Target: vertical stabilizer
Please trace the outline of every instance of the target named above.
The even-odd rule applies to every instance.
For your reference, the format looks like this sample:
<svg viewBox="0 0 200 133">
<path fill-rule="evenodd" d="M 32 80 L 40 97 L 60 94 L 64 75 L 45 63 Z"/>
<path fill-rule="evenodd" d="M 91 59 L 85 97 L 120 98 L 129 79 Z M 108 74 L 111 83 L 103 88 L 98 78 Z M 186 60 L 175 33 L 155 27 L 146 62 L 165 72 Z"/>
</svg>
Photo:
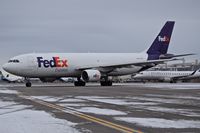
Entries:
<svg viewBox="0 0 200 133">
<path fill-rule="evenodd" d="M 154 60 L 159 59 L 160 55 L 164 55 L 167 54 L 168 48 L 170 41 L 173 29 L 175 22 L 173 21 L 167 21 L 163 27 L 160 32 L 155 39 L 150 47 L 147 52 L 148 56 L 148 60 Z"/>
</svg>

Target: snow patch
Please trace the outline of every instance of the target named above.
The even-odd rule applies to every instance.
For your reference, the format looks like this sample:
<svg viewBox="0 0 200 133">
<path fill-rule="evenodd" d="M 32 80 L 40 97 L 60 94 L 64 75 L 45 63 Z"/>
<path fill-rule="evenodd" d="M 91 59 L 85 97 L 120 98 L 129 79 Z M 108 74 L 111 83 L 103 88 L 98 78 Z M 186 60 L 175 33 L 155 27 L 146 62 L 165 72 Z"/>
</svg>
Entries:
<svg viewBox="0 0 200 133">
<path fill-rule="evenodd" d="M 47 102 L 84 102 L 84 100 L 72 98 L 67 98 L 59 97 L 45 96 L 31 96 L 34 98 L 46 101 Z"/>
<path fill-rule="evenodd" d="M 189 116 L 194 117 L 200 117 L 200 114 L 198 113 L 194 113 L 195 110 L 187 109 L 173 109 L 175 108 L 171 109 L 173 108 L 159 107 L 140 107 L 138 108 L 142 109 L 140 108 L 152 111 L 161 112 L 167 113 L 171 113 L 179 115 Z"/>
<path fill-rule="evenodd" d="M 61 100 L 58 102 L 85 102 L 85 100 L 78 99 L 72 98 L 68 98 L 66 99 Z"/>
<path fill-rule="evenodd" d="M 157 95 L 153 94 L 146 94 L 145 96 L 157 97 L 170 98 L 184 99 L 193 100 L 200 100 L 200 97 L 189 96 L 177 95 L 161 95 L 155 94 Z"/>
<path fill-rule="evenodd" d="M 16 94 L 19 93 L 15 90 L 2 89 L 0 89 L 0 93 L 7 94 Z"/>
<path fill-rule="evenodd" d="M 49 102 L 55 102 L 63 98 L 58 97 L 46 96 L 32 96 L 32 98 L 34 98 L 42 100 Z"/>
<path fill-rule="evenodd" d="M 79 107 L 84 106 L 82 107 L 89 106 L 91 106 L 89 107 L 94 106 L 92 107 L 97 106 L 99 105 L 85 104 L 80 103 L 82 104 L 78 103 L 59 103 L 61 104 L 57 104 L 65 107 L 70 107 L 68 106 L 75 107 Z"/>
<path fill-rule="evenodd" d="M 111 104 L 118 105 L 156 105 L 160 103 L 150 102 L 131 102 L 126 100 L 128 99 L 117 99 L 106 97 L 90 96 L 78 96 L 75 98 L 80 98 L 86 100 L 98 102 Z"/>
<path fill-rule="evenodd" d="M 57 118 L 52 117 L 51 115 L 43 111 L 39 111 L 27 109 L 25 109 L 29 106 L 21 105 L 16 104 L 18 103 L 10 102 L 5 102 L 0 100 L 0 131 L 3 133 L 29 133 L 46 133 L 44 132 L 53 133 L 70 132 L 75 133 L 79 133 L 79 131 L 74 128 L 72 128 L 78 124 L 74 123 L 73 123 L 66 120 L 62 120 Z"/>
<path fill-rule="evenodd" d="M 179 129 L 186 128 L 200 128 L 200 121 L 188 120 L 171 120 L 156 118 L 145 118 L 129 117 L 115 117 L 116 120 L 124 121 L 126 122 L 135 124 L 140 126 L 156 128 L 175 128 Z"/>
<path fill-rule="evenodd" d="M 183 83 L 173 84 L 163 83 L 153 84 L 149 83 L 149 84 L 140 85 L 146 87 L 151 87 L 163 89 L 177 89 L 184 90 L 187 89 L 185 90 L 190 89 L 200 89 L 199 86 L 200 88 L 200 84 L 198 83 Z"/>
<path fill-rule="evenodd" d="M 172 99 L 162 98 L 158 98 L 152 97 L 154 98 L 150 97 L 130 97 L 130 99 L 142 101 L 152 102 L 161 103 L 171 103 L 175 104 L 173 103 L 180 104 L 187 104 L 187 103 L 185 103 L 186 102 L 181 99 Z M 188 104 L 190 105 L 190 103 L 188 103 Z"/>
<path fill-rule="evenodd" d="M 101 115 L 126 115 L 126 113 L 121 111 L 114 110 L 110 109 L 106 109 L 93 107 L 82 107 L 84 108 L 76 109 L 76 110 L 81 112 L 90 113 Z"/>
</svg>

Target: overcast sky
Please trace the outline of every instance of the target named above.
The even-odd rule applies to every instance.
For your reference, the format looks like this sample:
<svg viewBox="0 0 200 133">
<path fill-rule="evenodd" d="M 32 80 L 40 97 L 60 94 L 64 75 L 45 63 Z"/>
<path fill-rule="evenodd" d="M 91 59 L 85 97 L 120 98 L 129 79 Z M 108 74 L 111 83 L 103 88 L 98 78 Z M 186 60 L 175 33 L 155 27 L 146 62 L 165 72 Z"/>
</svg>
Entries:
<svg viewBox="0 0 200 133">
<path fill-rule="evenodd" d="M 169 49 L 169 53 L 175 53 L 179 54 L 186 53 L 199 53 L 200 49 L 200 0 L 0 0 L 0 65 L 6 62 L 11 57 L 20 54 L 34 52 L 121 52 L 139 52 L 149 47 L 152 42 L 164 24 L 168 20 L 174 20 L 176 22 Z M 194 59 L 200 59 L 200 55 L 191 57 Z"/>
</svg>

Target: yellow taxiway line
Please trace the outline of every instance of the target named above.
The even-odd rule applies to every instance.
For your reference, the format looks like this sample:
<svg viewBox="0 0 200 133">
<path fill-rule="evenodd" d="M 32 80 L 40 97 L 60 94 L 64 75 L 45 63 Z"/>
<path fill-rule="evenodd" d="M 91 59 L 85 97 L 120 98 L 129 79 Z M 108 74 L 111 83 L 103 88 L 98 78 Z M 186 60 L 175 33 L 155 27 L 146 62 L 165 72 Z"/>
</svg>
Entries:
<svg viewBox="0 0 200 133">
<path fill-rule="evenodd" d="M 99 124 L 116 130 L 121 132 L 128 133 L 142 133 L 141 131 L 133 129 L 128 127 L 113 123 L 114 122 L 110 122 L 106 120 L 105 120 L 89 115 L 85 114 L 81 112 L 79 112 L 74 109 L 70 107 L 65 107 L 58 105 L 47 102 L 36 98 L 34 98 L 30 96 L 26 96 L 20 93 L 21 94 L 18 94 L 19 97 L 27 100 L 31 100 L 31 101 L 39 104 L 42 105 L 58 110 L 62 112 L 64 112 L 70 114 L 71 114 L 78 117 L 89 121 L 94 122 Z"/>
</svg>

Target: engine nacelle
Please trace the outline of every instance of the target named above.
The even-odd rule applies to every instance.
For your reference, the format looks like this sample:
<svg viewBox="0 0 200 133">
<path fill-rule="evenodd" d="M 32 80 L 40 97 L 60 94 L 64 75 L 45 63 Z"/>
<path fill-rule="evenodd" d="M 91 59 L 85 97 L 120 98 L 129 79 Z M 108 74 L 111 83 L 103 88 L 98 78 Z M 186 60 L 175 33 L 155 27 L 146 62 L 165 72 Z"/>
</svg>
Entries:
<svg viewBox="0 0 200 133">
<path fill-rule="evenodd" d="M 100 81 L 101 75 L 100 71 L 91 69 L 87 69 L 89 70 L 84 70 L 82 73 L 82 78 L 85 82 L 92 81 Z"/>
</svg>

